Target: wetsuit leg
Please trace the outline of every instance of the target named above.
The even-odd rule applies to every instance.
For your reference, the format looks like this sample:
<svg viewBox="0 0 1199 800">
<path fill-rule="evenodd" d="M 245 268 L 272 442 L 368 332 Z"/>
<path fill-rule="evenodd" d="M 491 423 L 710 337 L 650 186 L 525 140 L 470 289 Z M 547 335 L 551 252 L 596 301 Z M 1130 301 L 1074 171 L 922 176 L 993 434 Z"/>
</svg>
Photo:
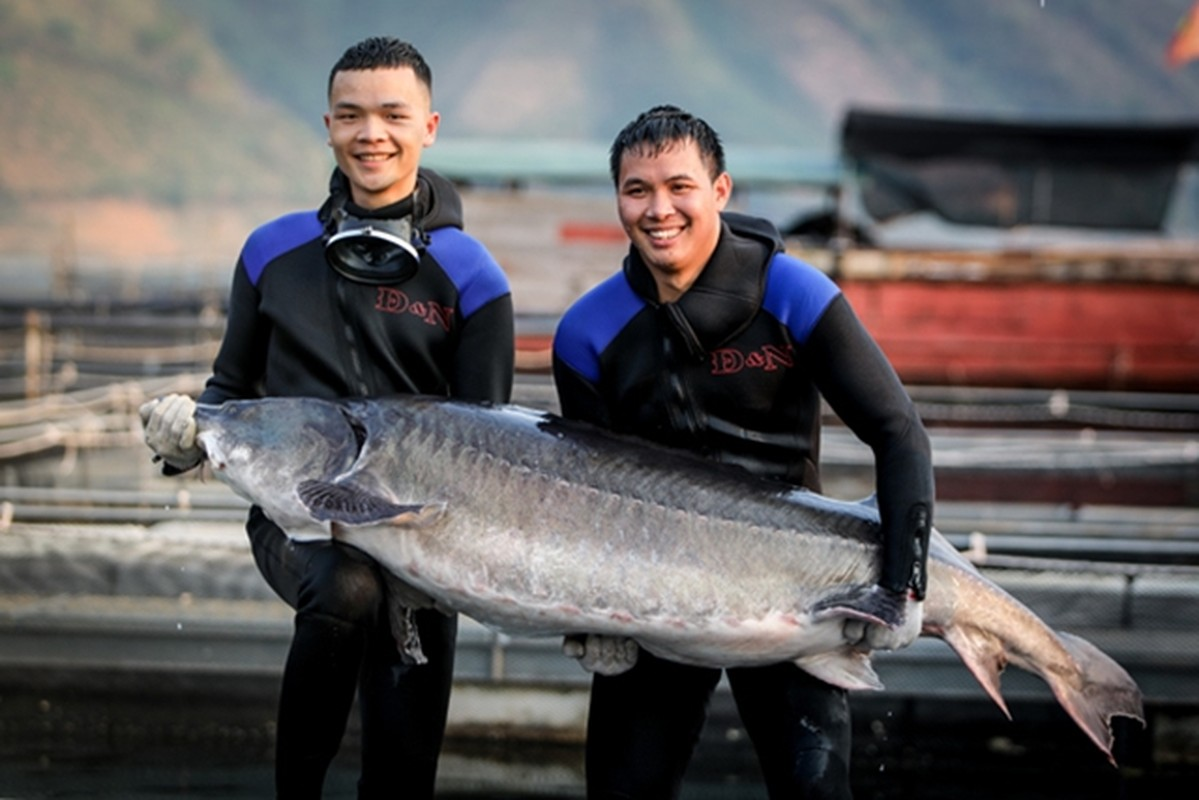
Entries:
<svg viewBox="0 0 1199 800">
<path fill-rule="evenodd" d="M 276 748 L 276 794 L 278 798 L 318 798 L 330 763 L 339 749 L 360 677 L 365 679 L 363 690 L 370 695 L 371 710 L 363 716 L 364 793 L 382 781 L 379 754 L 384 752 L 397 781 L 402 773 L 406 797 L 431 796 L 437 751 L 443 733 L 453 649 L 453 620 L 419 624 L 422 635 L 428 631 L 426 654 L 438 665 L 409 686 L 411 672 L 393 670 L 399 659 L 387 619 L 385 588 L 377 563 L 357 549 L 330 541 L 293 543 L 257 509 L 252 509 L 247 528 L 258 568 L 278 595 L 296 610 L 295 631 L 285 666 L 279 702 Z M 403 746 L 418 741 L 410 774 Z M 422 718 L 401 722 L 413 707 Z M 406 791 L 418 785 L 428 785 L 428 794 Z M 394 739 L 400 729 L 409 733 Z M 414 707 L 406 704 L 417 696 Z M 427 724 L 434 728 L 415 729 Z"/>
<path fill-rule="evenodd" d="M 770 798 L 803 798 L 807 800 L 848 800 L 852 797 L 849 776 L 852 730 L 848 699 L 844 690 L 821 681 L 792 664 L 784 663 L 764 667 L 729 669 L 728 676 L 739 713 L 757 753 Z"/>
<path fill-rule="evenodd" d="M 613 676 L 597 675 L 593 677 L 586 746 L 587 797 L 591 800 L 622 799 L 667 800 L 677 797 L 685 770 L 697 743 L 706 717 L 709 700 L 721 674 L 720 670 L 697 668 L 659 659 L 642 650 L 635 666 L 627 672 Z"/>
<path fill-rule="evenodd" d="M 427 664 L 402 664 L 388 621 L 383 620 L 378 633 L 370 642 L 360 681 L 359 705 L 362 722 L 362 773 L 358 790 L 360 800 L 379 798 L 433 798 L 438 760 L 443 741 L 451 688 L 458 618 L 433 610 L 416 611 L 416 622 Z"/>
</svg>

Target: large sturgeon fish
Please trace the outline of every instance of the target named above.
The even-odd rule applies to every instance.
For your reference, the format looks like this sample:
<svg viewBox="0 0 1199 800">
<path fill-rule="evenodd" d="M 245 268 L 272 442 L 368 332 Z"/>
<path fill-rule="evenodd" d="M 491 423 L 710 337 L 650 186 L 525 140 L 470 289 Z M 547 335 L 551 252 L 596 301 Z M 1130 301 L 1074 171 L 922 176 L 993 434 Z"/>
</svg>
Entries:
<svg viewBox="0 0 1199 800">
<path fill-rule="evenodd" d="M 878 520 L 875 508 L 797 490 L 704 460 L 516 406 L 488 406 L 425 398 L 333 402 L 282 397 L 197 407 L 198 438 L 216 475 L 263 511 L 293 538 L 334 537 L 368 552 L 410 588 L 410 594 L 504 632 L 529 635 L 584 633 L 629 637 L 653 654 L 691 664 L 724 667 L 791 661 L 826 681 L 849 689 L 882 688 L 859 636 L 847 637 L 848 621 L 863 620 L 898 627 L 906 610 L 877 603 Z M 979 572 L 934 530 L 921 634 L 944 638 L 1006 715 L 999 674 L 1009 662 L 1040 676 L 1088 737 L 1113 761 L 1111 719 L 1118 714 L 1143 721 L 1141 694 L 1134 681 L 1115 661 L 1081 638 L 1051 630 L 1040 618 Z"/>
</svg>

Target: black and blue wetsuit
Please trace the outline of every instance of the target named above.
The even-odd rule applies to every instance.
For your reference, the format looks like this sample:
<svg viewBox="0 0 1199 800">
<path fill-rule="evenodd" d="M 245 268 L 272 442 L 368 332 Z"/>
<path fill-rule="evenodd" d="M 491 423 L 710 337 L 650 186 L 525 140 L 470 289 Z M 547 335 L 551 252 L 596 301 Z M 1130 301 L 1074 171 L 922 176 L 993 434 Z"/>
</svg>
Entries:
<svg viewBox="0 0 1199 800">
<path fill-rule="evenodd" d="M 371 397 L 415 392 L 497 402 L 509 401 L 513 376 L 513 313 L 507 278 L 482 245 L 462 231 L 461 203 L 452 185 L 432 172 L 420 170 L 412 224 L 424 233 L 416 244 L 421 258 L 415 272 L 397 283 L 359 283 L 342 276 L 325 261 L 332 205 L 345 202 L 345 178 L 335 171 L 331 198 L 321 210 L 286 215 L 255 230 L 244 245 L 233 280 L 225 335 L 200 403 L 264 396 Z M 294 543 L 255 507 L 246 523 L 256 563 L 269 584 L 295 611 L 295 630 L 283 676 L 277 731 L 276 789 L 278 798 L 319 798 L 326 770 L 338 751 L 357 689 L 362 720 L 360 797 L 432 797 L 438 756 L 443 738 L 453 666 L 457 618 L 434 611 L 417 611 L 416 621 L 428 664 L 413 666 L 401 663 L 389 625 L 383 574 L 375 562 L 357 549 L 330 541 Z"/>
<path fill-rule="evenodd" d="M 554 374 L 563 414 L 666 444 L 690 449 L 759 474 L 818 491 L 821 397 L 873 452 L 885 547 L 880 584 L 894 591 L 923 591 L 923 556 L 913 518 L 928 519 L 934 498 L 928 435 L 894 371 L 835 284 L 818 270 L 786 254 L 775 228 L 766 221 L 725 212 L 719 246 L 693 285 L 674 303 L 659 303 L 653 276 L 632 247 L 619 273 L 587 293 L 565 313 L 554 339 Z M 636 666 L 622 675 L 594 677 L 587 746 L 589 797 L 675 797 L 721 672 L 665 662 L 642 651 Z M 847 797 L 851 722 L 844 692 L 814 679 L 790 663 L 727 672 L 741 717 L 756 747 L 771 797 Z"/>
<path fill-rule="evenodd" d="M 462 230 L 461 202 L 453 185 L 430 170 L 419 172 L 416 214 L 422 238 L 417 272 L 399 283 L 375 285 L 351 281 L 330 268 L 324 254 L 331 207 L 288 215 L 261 226 L 248 237 L 235 270 L 230 296 L 226 334 L 201 400 L 206 403 L 253 396 L 368 397 L 399 393 L 426 393 L 476 400 L 507 401 L 511 391 L 513 359 L 513 311 L 507 278 L 483 245 Z M 335 172 L 333 187 L 345 179 Z"/>
</svg>

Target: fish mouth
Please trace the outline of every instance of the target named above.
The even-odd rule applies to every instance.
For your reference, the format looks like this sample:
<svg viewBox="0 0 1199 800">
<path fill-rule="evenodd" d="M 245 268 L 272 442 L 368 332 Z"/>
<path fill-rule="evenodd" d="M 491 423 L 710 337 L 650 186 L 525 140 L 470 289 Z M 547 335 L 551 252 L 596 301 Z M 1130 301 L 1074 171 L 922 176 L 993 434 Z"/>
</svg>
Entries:
<svg viewBox="0 0 1199 800">
<path fill-rule="evenodd" d="M 204 452 L 211 465 L 214 469 L 224 470 L 228 464 L 220 446 L 219 438 L 210 424 L 220 411 L 220 406 L 209 404 L 197 404 L 193 413 L 196 424 L 199 429 L 195 438 L 195 442 Z"/>
<path fill-rule="evenodd" d="M 219 439 L 215 435 L 208 431 L 202 431 L 196 435 L 196 444 L 204 451 L 212 469 L 219 471 L 224 471 L 227 467 L 227 459 L 220 446 Z"/>
</svg>

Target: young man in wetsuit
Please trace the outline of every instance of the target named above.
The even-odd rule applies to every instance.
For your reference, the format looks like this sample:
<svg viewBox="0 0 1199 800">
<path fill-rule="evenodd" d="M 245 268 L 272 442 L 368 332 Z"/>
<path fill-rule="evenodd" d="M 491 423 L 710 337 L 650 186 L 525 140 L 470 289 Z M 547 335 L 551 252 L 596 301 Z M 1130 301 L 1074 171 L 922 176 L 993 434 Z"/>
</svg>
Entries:
<svg viewBox="0 0 1199 800">
<path fill-rule="evenodd" d="M 246 241 L 233 277 L 226 334 L 199 402 L 215 405 L 230 399 L 281 396 L 340 398 L 419 393 L 501 403 L 510 400 L 514 354 L 513 310 L 507 280 L 497 263 L 478 241 L 463 233 L 460 199 L 451 183 L 419 166 L 423 149 L 434 143 L 440 118 L 432 108 L 430 67 L 409 43 L 377 36 L 350 47 L 331 70 L 325 121 L 336 164 L 328 196 L 321 209 L 288 215 L 259 227 Z M 416 625 L 427 664 L 404 663 L 389 627 L 385 579 L 378 564 L 356 549 L 333 541 L 293 542 L 255 507 L 246 524 L 256 564 L 271 587 L 296 610 L 294 633 L 282 680 L 276 744 L 276 790 L 278 798 L 318 798 L 329 765 L 339 748 L 356 690 L 362 715 L 360 798 L 432 798 L 450 691 L 457 619 L 433 610 L 416 612 Z M 194 402 L 175 394 L 143 406 L 147 442 L 174 473 L 196 466 L 203 456 L 195 444 Z"/>
<path fill-rule="evenodd" d="M 620 271 L 582 297 L 563 316 L 554 339 L 554 375 L 563 415 L 697 452 L 771 478 L 819 491 L 820 396 L 874 452 L 883 544 L 877 591 L 886 601 L 903 602 L 910 594 L 922 599 L 933 502 L 933 479 L 928 435 L 898 377 L 834 283 L 816 269 L 786 254 L 777 230 L 767 221 L 724 211 L 733 189 L 718 136 L 705 122 L 669 105 L 642 114 L 617 136 L 609 156 L 620 220 L 632 244 Z M 565 650 L 594 672 L 586 748 L 588 798 L 675 798 L 722 672 L 662 660 L 619 641 L 594 637 L 566 639 Z M 848 798 L 851 727 L 846 691 L 818 680 L 790 662 L 762 667 L 728 669 L 727 676 L 742 720 L 754 744 L 771 798 Z M 898 630 L 856 626 L 867 645 L 878 648 L 903 646 L 919 633 L 918 611 Z"/>
</svg>

